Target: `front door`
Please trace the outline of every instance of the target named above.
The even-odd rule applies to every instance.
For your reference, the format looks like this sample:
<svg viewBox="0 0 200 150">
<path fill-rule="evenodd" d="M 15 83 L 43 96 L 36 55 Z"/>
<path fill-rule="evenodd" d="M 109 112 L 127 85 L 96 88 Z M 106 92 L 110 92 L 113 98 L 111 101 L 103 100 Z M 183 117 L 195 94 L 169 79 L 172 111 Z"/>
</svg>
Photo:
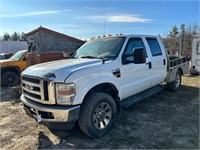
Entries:
<svg viewBox="0 0 200 150">
<path fill-rule="evenodd" d="M 143 40 L 139 37 L 134 37 L 129 39 L 126 46 L 124 51 L 122 55 L 121 77 L 120 80 L 121 87 L 122 93 L 122 99 L 123 99 L 149 88 L 151 84 L 152 79 L 149 71 L 151 69 L 148 63 L 149 62 L 149 58 L 147 52 L 146 55 L 146 62 L 142 64 L 134 64 L 133 50 L 135 48 L 143 48 L 146 50 Z"/>
</svg>

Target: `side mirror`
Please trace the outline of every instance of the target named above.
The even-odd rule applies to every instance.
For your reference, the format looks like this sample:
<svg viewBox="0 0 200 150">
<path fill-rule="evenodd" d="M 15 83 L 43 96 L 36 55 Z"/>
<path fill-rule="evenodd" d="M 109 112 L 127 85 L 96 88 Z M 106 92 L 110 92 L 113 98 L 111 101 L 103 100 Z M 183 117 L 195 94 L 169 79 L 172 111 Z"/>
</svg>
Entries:
<svg viewBox="0 0 200 150">
<path fill-rule="evenodd" d="M 137 64 L 141 64 L 146 62 L 146 60 L 145 49 L 143 48 L 134 48 L 133 51 L 134 59 L 134 63 Z"/>
</svg>

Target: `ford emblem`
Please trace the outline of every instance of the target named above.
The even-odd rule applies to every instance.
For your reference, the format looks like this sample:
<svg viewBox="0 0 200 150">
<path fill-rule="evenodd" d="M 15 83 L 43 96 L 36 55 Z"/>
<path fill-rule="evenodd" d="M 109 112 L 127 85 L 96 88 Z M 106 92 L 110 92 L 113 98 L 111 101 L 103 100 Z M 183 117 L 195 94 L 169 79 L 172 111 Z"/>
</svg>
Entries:
<svg viewBox="0 0 200 150">
<path fill-rule="evenodd" d="M 29 90 L 33 90 L 33 86 L 29 85 L 27 85 L 26 83 L 25 88 Z"/>
</svg>

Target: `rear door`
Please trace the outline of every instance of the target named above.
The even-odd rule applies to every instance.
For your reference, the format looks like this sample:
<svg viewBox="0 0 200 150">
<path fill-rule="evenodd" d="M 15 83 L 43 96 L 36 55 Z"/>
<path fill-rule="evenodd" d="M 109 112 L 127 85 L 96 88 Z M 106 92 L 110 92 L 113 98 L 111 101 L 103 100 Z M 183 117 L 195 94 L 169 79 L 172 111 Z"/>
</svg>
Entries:
<svg viewBox="0 0 200 150">
<path fill-rule="evenodd" d="M 155 37 L 146 37 L 147 47 L 149 50 L 151 54 L 151 64 L 152 68 L 151 71 L 152 81 L 151 86 L 157 85 L 158 84 L 164 80 L 167 75 L 167 58 L 164 46 L 163 45 L 161 42 L 161 40 L 159 40 Z"/>
<path fill-rule="evenodd" d="M 121 61 L 121 75 L 120 82 L 122 93 L 122 99 L 123 99 L 149 88 L 151 84 L 152 79 L 150 73 L 151 72 L 148 63 L 150 58 L 149 57 L 147 52 L 146 55 L 146 62 L 142 64 L 134 64 L 133 61 L 134 57 L 133 56 L 133 49 L 136 48 L 143 48 L 146 50 L 143 40 L 141 37 L 133 37 L 129 39 L 124 50 L 122 54 Z M 127 55 L 131 55 L 125 59 L 124 56 Z"/>
</svg>

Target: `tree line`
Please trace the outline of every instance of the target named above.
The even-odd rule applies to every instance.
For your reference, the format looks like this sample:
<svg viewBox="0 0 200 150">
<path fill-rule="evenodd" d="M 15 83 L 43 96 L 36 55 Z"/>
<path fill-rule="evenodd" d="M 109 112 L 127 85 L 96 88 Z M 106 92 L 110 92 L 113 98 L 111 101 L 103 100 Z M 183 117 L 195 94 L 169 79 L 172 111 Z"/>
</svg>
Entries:
<svg viewBox="0 0 200 150">
<path fill-rule="evenodd" d="M 25 33 L 23 32 L 21 33 L 17 32 L 19 33 L 15 32 L 11 34 L 10 34 L 6 32 L 5 32 L 2 37 L 0 37 L 1 40 L 6 41 L 25 41 L 26 40 L 25 37 Z"/>
<path fill-rule="evenodd" d="M 167 51 L 173 55 L 176 53 L 177 53 L 190 56 L 191 55 L 192 43 L 193 36 L 197 34 L 200 34 L 200 26 L 196 24 L 195 25 L 191 25 L 181 24 L 180 26 L 174 25 L 169 32 L 162 37 L 163 42 L 165 47 Z M 6 41 L 25 41 L 25 34 L 24 32 L 20 33 L 15 32 L 11 34 L 10 34 L 6 32 L 4 34 L 0 39 Z"/>
<path fill-rule="evenodd" d="M 180 26 L 174 25 L 171 29 L 167 34 L 167 35 L 162 38 L 164 43 L 164 45 L 167 51 L 173 55 L 176 53 L 183 54 L 181 55 L 187 56 L 191 56 L 192 42 L 193 36 L 197 34 L 200 34 L 200 26 L 196 24 L 195 25 L 191 25 L 181 24 Z"/>
</svg>

